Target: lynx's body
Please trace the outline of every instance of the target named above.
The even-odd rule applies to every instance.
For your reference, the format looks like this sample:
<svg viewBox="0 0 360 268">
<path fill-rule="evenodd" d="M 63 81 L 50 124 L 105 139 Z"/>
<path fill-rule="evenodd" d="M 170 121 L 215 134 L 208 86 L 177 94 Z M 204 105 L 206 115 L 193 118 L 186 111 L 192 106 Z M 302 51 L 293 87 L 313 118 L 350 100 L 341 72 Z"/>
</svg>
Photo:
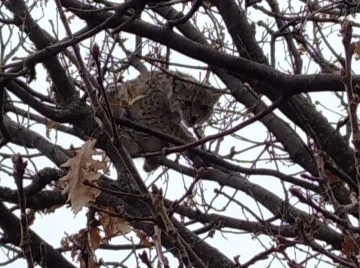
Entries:
<svg viewBox="0 0 360 268">
<path fill-rule="evenodd" d="M 139 77 L 118 86 L 115 91 L 113 86 L 109 91 L 109 97 L 113 112 L 118 113 L 126 110 L 128 116 L 136 122 L 161 131 L 165 133 L 181 139 L 187 142 L 191 142 L 195 140 L 191 133 L 181 124 L 181 120 L 189 127 L 202 124 L 209 119 L 212 113 L 214 105 L 220 97 L 220 93 L 215 93 L 209 89 L 200 85 L 198 81 L 191 76 L 178 72 L 171 72 L 172 75 L 157 71 L 142 74 Z M 169 146 L 169 143 L 149 135 L 137 133 L 131 136 L 137 144 L 142 153 L 159 151 L 164 147 Z M 145 163 L 144 170 L 148 172 L 156 169 L 159 165 L 159 157 L 147 157 Z"/>
</svg>

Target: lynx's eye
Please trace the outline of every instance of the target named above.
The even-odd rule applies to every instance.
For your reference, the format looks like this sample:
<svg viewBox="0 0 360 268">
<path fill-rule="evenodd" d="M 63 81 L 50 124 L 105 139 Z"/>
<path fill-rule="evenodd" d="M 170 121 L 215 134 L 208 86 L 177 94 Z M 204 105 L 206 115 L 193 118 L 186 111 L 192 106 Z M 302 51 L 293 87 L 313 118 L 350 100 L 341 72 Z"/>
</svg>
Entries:
<svg viewBox="0 0 360 268">
<path fill-rule="evenodd" d="M 202 106 L 201 109 L 203 112 L 209 112 L 211 109 L 211 107 L 209 106 Z"/>
</svg>

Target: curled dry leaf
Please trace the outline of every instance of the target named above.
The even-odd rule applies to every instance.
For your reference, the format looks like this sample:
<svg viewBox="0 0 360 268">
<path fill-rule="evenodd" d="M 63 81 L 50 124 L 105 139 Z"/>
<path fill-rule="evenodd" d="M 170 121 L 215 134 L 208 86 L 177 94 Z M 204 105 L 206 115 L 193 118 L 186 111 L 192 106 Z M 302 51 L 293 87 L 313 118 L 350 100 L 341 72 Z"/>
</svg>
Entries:
<svg viewBox="0 0 360 268">
<path fill-rule="evenodd" d="M 90 231 L 89 236 L 90 234 L 90 245 L 93 250 L 94 250 L 98 249 L 101 241 L 100 231 L 99 228 L 91 228 Z"/>
<path fill-rule="evenodd" d="M 76 150 L 76 157 L 71 158 L 60 167 L 70 168 L 67 174 L 58 181 L 67 183 L 61 194 L 68 194 L 67 202 L 71 202 L 72 211 L 76 214 L 85 206 L 89 206 L 90 203 L 95 201 L 100 194 L 100 190 L 96 189 L 93 187 L 84 185 L 85 180 L 91 183 L 96 182 L 102 174 L 98 171 L 102 170 L 105 174 L 108 168 L 108 163 L 106 160 L 100 161 L 93 159 L 93 156 L 101 154 L 94 148 L 96 141 L 95 139 L 89 139 L 80 150 Z"/>
<path fill-rule="evenodd" d="M 149 240 L 149 238 L 145 232 L 139 229 L 135 229 L 134 232 L 136 233 L 137 237 L 141 238 L 140 239 L 140 243 L 145 246 L 151 248 L 155 245 L 154 244 L 153 242 Z"/>
<path fill-rule="evenodd" d="M 96 259 L 95 250 L 99 248 L 100 243 L 101 239 L 100 232 L 99 228 L 91 228 L 88 233 L 85 228 L 81 230 L 76 234 L 62 238 L 61 245 L 66 249 L 71 250 L 71 256 L 74 260 L 76 256 L 80 264 L 80 268 L 96 268 L 100 267 Z M 86 252 L 86 255 L 82 254 Z"/>
<path fill-rule="evenodd" d="M 123 235 L 129 233 L 131 230 L 129 223 L 124 219 L 119 217 L 112 217 L 107 213 L 98 211 L 99 216 L 99 220 L 101 224 L 103 227 L 106 237 L 102 240 L 106 243 L 108 241 L 113 237 Z M 106 208 L 105 210 L 110 211 L 108 212 L 113 213 L 116 211 L 112 208 Z"/>
<path fill-rule="evenodd" d="M 51 130 L 55 128 L 56 126 L 56 122 L 55 122 L 51 120 L 47 123 L 46 128 L 46 136 L 48 139 L 52 139 L 50 137 Z"/>
</svg>

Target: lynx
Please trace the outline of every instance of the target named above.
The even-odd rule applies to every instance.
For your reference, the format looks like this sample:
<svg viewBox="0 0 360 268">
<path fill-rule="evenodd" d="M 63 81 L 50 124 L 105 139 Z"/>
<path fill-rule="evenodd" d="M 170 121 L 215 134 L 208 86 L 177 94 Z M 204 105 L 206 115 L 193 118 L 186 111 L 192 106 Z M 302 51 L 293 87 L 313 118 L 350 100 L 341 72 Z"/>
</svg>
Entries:
<svg viewBox="0 0 360 268">
<path fill-rule="evenodd" d="M 136 122 L 163 132 L 181 139 L 186 142 L 191 142 L 196 140 L 193 136 L 182 123 L 182 121 L 189 127 L 200 125 L 209 119 L 213 111 L 213 106 L 218 100 L 221 94 L 202 86 L 194 77 L 178 72 L 171 72 L 171 74 L 167 74 L 160 71 L 153 71 L 142 75 L 117 87 L 113 86 L 108 89 L 110 102 L 114 113 L 124 112 L 126 110 L 127 115 Z M 130 138 L 137 144 L 139 152 L 143 153 L 159 151 L 164 147 L 168 147 L 169 143 L 149 135 L 142 133 L 129 133 Z M 156 157 L 152 156 L 145 159 L 144 170 L 150 172 L 158 168 L 160 164 L 160 157 Z"/>
</svg>

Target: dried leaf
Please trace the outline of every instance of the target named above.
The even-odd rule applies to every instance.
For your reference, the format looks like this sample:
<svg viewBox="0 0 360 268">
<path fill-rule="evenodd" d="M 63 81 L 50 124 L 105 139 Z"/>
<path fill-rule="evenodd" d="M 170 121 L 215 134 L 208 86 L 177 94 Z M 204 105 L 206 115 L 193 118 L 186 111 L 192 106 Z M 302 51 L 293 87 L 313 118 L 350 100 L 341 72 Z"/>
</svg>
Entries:
<svg viewBox="0 0 360 268">
<path fill-rule="evenodd" d="M 65 249 L 69 249 L 71 248 L 70 243 L 71 243 L 68 237 L 64 237 L 62 238 L 60 243 L 63 248 Z"/>
<path fill-rule="evenodd" d="M 100 266 L 94 259 L 90 258 L 89 257 L 87 263 L 82 259 L 80 259 L 80 268 L 99 268 Z"/>
<path fill-rule="evenodd" d="M 346 255 L 349 255 L 351 253 L 355 253 L 353 254 L 358 255 L 359 253 L 359 248 L 350 236 L 345 236 L 344 240 L 342 244 L 341 252 Z"/>
<path fill-rule="evenodd" d="M 41 213 L 48 214 L 54 213 L 56 209 L 57 209 L 63 206 L 64 205 L 55 205 L 49 208 L 46 208 L 40 211 Z"/>
<path fill-rule="evenodd" d="M 101 239 L 100 232 L 99 228 L 92 228 L 90 231 L 90 236 L 91 248 L 94 250 L 98 249 L 102 238 Z"/>
<path fill-rule="evenodd" d="M 80 267 L 83 268 L 87 267 L 88 268 L 96 268 L 100 267 L 96 259 L 95 250 L 99 248 L 100 243 L 101 239 L 100 232 L 99 228 L 91 228 L 89 232 L 87 232 L 87 229 L 81 229 L 78 233 L 73 235 L 69 238 L 62 239 L 62 245 L 68 247 L 66 248 L 71 248 L 71 255 L 73 259 L 77 256 L 77 259 L 80 263 Z M 84 259 L 81 252 L 86 252 L 86 258 Z"/>
<path fill-rule="evenodd" d="M 100 194 L 100 190 L 96 189 L 96 188 L 84 185 L 84 180 L 92 183 L 96 182 L 102 174 L 98 171 L 103 170 L 105 173 L 109 167 L 107 161 L 101 161 L 95 160 L 91 157 L 101 154 L 94 148 L 96 141 L 94 138 L 86 142 L 82 148 L 76 151 L 75 157 L 71 158 L 60 167 L 68 167 L 69 169 L 68 173 L 58 181 L 67 183 L 65 188 L 63 189 L 62 194 L 67 194 L 68 196 L 67 202 L 71 202 L 72 209 L 76 215 L 85 206 L 89 206 L 90 203 L 95 201 Z"/>
<path fill-rule="evenodd" d="M 310 235 L 313 236 L 314 236 L 315 233 L 317 233 L 319 228 L 321 224 L 318 219 L 317 217 L 313 216 L 311 216 L 310 219 L 309 225 L 310 231 Z"/>
<path fill-rule="evenodd" d="M 136 233 L 137 237 L 141 238 L 140 239 L 140 243 L 145 246 L 150 248 L 154 246 L 154 243 L 149 240 L 147 235 L 144 231 L 137 229 L 135 229 L 134 232 Z"/>
<path fill-rule="evenodd" d="M 28 223 L 28 226 L 31 226 L 34 222 L 36 217 L 35 216 L 36 211 L 32 209 L 26 209 L 26 215 Z"/>
<path fill-rule="evenodd" d="M 56 126 L 56 122 L 55 122 L 51 120 L 47 123 L 46 128 L 46 136 L 48 139 L 52 139 L 50 137 L 50 133 L 52 129 Z"/>
<path fill-rule="evenodd" d="M 301 44 L 300 44 L 297 49 L 300 54 L 302 55 L 306 53 L 306 51 L 305 47 Z"/>
<path fill-rule="evenodd" d="M 355 60 L 359 60 L 360 58 L 360 41 L 359 41 L 355 43 L 354 52 L 355 56 Z"/>
<path fill-rule="evenodd" d="M 104 212 L 98 212 L 99 216 L 99 220 L 101 224 L 102 225 L 106 236 L 103 240 L 105 242 L 109 241 L 112 237 L 123 235 L 128 233 L 132 230 L 131 229 L 129 224 L 125 219 L 117 217 L 111 217 L 108 213 Z M 106 208 L 106 210 L 113 213 L 116 211 L 112 208 Z"/>
<path fill-rule="evenodd" d="M 343 181 L 336 175 L 334 174 L 329 170 L 327 168 L 325 171 L 326 177 L 329 180 L 330 184 L 331 184 Z"/>
</svg>

